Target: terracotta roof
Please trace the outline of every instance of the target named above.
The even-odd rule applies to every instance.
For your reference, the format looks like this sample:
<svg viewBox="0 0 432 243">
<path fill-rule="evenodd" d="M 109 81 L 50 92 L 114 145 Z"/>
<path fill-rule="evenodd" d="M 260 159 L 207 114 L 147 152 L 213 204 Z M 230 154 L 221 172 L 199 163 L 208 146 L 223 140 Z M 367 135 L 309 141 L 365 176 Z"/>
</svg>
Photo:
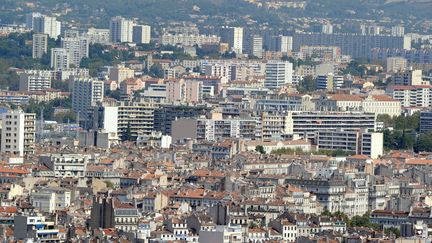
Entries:
<svg viewBox="0 0 432 243">
<path fill-rule="evenodd" d="M 406 162 L 407 165 L 432 165 L 432 160 L 422 159 L 411 159 Z"/>
</svg>

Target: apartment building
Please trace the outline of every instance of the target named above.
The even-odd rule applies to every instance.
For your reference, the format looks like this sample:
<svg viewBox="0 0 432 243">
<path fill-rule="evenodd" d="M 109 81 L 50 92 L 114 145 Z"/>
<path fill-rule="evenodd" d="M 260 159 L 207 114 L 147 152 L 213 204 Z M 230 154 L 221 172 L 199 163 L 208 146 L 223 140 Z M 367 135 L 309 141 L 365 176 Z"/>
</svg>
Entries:
<svg viewBox="0 0 432 243">
<path fill-rule="evenodd" d="M 79 115 L 85 115 L 90 107 L 98 102 L 102 101 L 104 96 L 104 82 L 97 80 L 85 78 L 77 78 L 73 79 L 72 100 L 72 108 L 75 113 Z"/>
<path fill-rule="evenodd" d="M 133 28 L 133 42 L 139 44 L 149 44 L 151 40 L 151 27 L 147 25 L 134 25 Z"/>
<path fill-rule="evenodd" d="M 154 110 L 159 107 L 159 103 L 149 102 L 121 102 L 117 104 L 118 108 L 118 136 L 123 139 L 129 135 L 132 140 L 134 140 L 140 135 L 151 135 L 153 130 L 154 116 Z"/>
<path fill-rule="evenodd" d="M 71 64 L 71 58 L 72 60 L 70 53 L 67 49 L 63 48 L 52 48 L 51 51 L 51 68 L 55 70 L 58 70 L 69 69 Z"/>
<path fill-rule="evenodd" d="M 36 125 L 35 127 L 36 114 L 32 113 L 25 113 L 21 110 L 11 110 L 1 114 L 2 123 L 1 134 L 1 152 L 18 156 L 22 156 L 32 154 L 34 154 L 35 150 L 35 137 Z"/>
<path fill-rule="evenodd" d="M 89 159 L 89 155 L 77 154 L 50 154 L 52 155 L 40 156 L 39 163 L 47 167 L 54 172 L 54 176 L 59 178 L 72 177 L 77 178 L 81 178 L 85 176 L 86 168 Z"/>
<path fill-rule="evenodd" d="M 242 138 L 250 140 L 255 139 L 256 133 L 256 127 L 257 123 L 255 119 L 247 118 L 237 118 L 223 119 L 222 114 L 218 113 L 213 113 L 211 118 L 179 119 L 172 123 L 172 136 L 174 141 L 185 139 L 195 139 L 209 141 L 217 141 L 229 138 Z"/>
<path fill-rule="evenodd" d="M 32 57 L 35 58 L 42 58 L 44 54 L 48 53 L 47 52 L 48 42 L 48 35 L 44 34 L 33 34 L 32 49 Z"/>
<path fill-rule="evenodd" d="M 163 45 L 170 45 L 174 46 L 178 45 L 185 46 L 194 46 L 196 45 L 200 47 L 203 45 L 213 44 L 217 44 L 220 43 L 220 37 L 213 35 L 204 35 L 182 34 L 177 34 L 163 33 L 159 38 L 159 42 Z"/>
<path fill-rule="evenodd" d="M 135 74 L 135 72 L 133 69 L 127 68 L 123 66 L 118 66 L 110 68 L 109 75 L 110 80 L 115 81 L 119 84 L 125 80 L 127 79 L 134 78 Z"/>
<path fill-rule="evenodd" d="M 316 132 L 323 131 L 330 131 L 340 129 L 350 130 L 367 129 L 375 130 L 375 114 L 371 113 L 357 112 L 302 112 L 295 111 L 287 113 L 288 118 L 287 120 L 288 134 L 298 134 L 306 138 L 313 138 Z M 280 114 L 285 116 L 287 114 Z"/>
<path fill-rule="evenodd" d="M 432 85 L 416 85 L 414 86 L 388 86 L 386 89 L 386 93 L 396 100 L 400 101 L 402 107 L 405 108 L 413 107 L 421 108 L 430 107 L 432 104 Z"/>
<path fill-rule="evenodd" d="M 428 110 L 429 111 L 421 111 L 420 114 L 420 119 L 419 132 L 422 133 L 428 133 L 432 131 L 432 111 Z"/>
<path fill-rule="evenodd" d="M 40 91 L 46 90 L 51 88 L 52 72 L 49 70 L 27 70 L 22 73 L 19 74 L 19 91 L 29 92 Z"/>
<path fill-rule="evenodd" d="M 411 42 L 410 38 L 406 37 L 379 35 L 368 35 L 333 33 L 335 34 L 313 33 L 306 33 L 298 32 L 293 34 L 293 51 L 299 51 L 301 46 L 305 45 L 312 46 L 339 46 L 343 55 L 349 55 L 354 58 L 369 57 L 372 49 L 375 48 L 392 48 L 405 49 L 409 50 L 411 46 Z"/>
<path fill-rule="evenodd" d="M 70 60 L 70 64 L 74 65 L 76 67 L 80 67 L 81 60 L 84 58 L 88 58 L 89 56 L 89 43 L 90 43 L 87 37 L 83 36 L 80 35 L 78 31 L 69 31 L 65 33 L 65 37 L 61 39 L 61 48 L 62 48 L 66 49 L 69 53 Z"/>
<path fill-rule="evenodd" d="M 133 42 L 133 30 L 134 22 L 131 20 L 126 19 L 120 16 L 115 16 L 117 17 L 112 18 L 110 22 L 110 40 L 112 43 Z"/>
<path fill-rule="evenodd" d="M 330 73 L 326 75 L 318 75 L 316 79 L 316 83 L 317 89 L 321 90 L 334 91 L 339 89 L 343 86 L 344 82 L 344 77 L 340 75 L 336 75 L 332 73 Z"/>
<path fill-rule="evenodd" d="M 37 188 L 33 190 L 30 195 L 30 201 L 35 208 L 44 213 L 52 213 L 58 210 L 64 210 L 68 208 L 71 204 L 72 199 L 71 196 L 71 190 L 66 188 L 56 187 L 51 188 L 47 187 L 48 188 Z"/>
<path fill-rule="evenodd" d="M 271 89 L 276 89 L 288 86 L 288 85 L 292 84 L 293 80 L 292 81 L 293 69 L 293 64 L 287 61 L 271 60 L 269 60 L 266 65 L 264 87 Z"/>
<path fill-rule="evenodd" d="M 359 154 L 368 156 L 374 159 L 378 158 L 379 156 L 383 155 L 383 133 L 368 132 L 364 130 L 348 131 L 340 129 L 333 131 L 318 131 L 316 135 L 315 140 L 318 149 L 323 150 L 340 150 L 348 153 L 354 155 Z"/>
</svg>

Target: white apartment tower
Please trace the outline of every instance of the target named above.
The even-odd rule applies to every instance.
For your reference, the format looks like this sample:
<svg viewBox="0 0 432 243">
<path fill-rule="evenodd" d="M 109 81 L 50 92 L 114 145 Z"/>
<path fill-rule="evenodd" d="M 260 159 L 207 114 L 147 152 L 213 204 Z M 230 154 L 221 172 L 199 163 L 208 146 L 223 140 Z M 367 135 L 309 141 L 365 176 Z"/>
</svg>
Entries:
<svg viewBox="0 0 432 243">
<path fill-rule="evenodd" d="M 266 65 L 265 79 L 264 84 L 265 87 L 271 89 L 277 89 L 285 86 L 292 83 L 293 67 L 292 63 L 291 63 L 287 61 L 273 60 L 269 60 Z"/>
<path fill-rule="evenodd" d="M 62 38 L 61 43 L 61 47 L 67 50 L 68 50 L 70 58 L 70 64 L 72 64 L 76 67 L 80 67 L 80 63 L 83 58 L 87 58 L 89 55 L 89 42 L 88 38 L 81 36 L 80 36 L 78 32 L 74 33 L 71 33 L 65 34 L 65 38 Z"/>
<path fill-rule="evenodd" d="M 221 38 L 221 42 L 226 43 L 228 43 L 232 51 L 236 52 L 238 54 L 242 54 L 243 52 L 243 28 L 239 27 L 222 27 L 220 31 Z"/>
<path fill-rule="evenodd" d="M 46 34 L 51 38 L 57 38 L 61 33 L 61 22 L 57 21 L 56 17 L 52 17 L 44 15 L 38 14 L 33 14 L 28 16 L 28 20 L 26 21 L 28 25 L 32 24 L 32 28 L 35 33 L 42 33 Z"/>
<path fill-rule="evenodd" d="M 47 53 L 48 41 L 48 36 L 45 34 L 35 34 L 33 35 L 32 48 L 32 58 L 37 58 L 39 59 L 43 57 L 43 55 Z"/>
<path fill-rule="evenodd" d="M 77 79 L 73 80 L 72 101 L 72 107 L 73 111 L 77 114 L 83 115 L 87 113 L 89 108 L 97 103 L 103 101 L 104 91 L 104 82 L 102 81 L 91 79 L 84 79 L 80 78 L 82 79 Z"/>
<path fill-rule="evenodd" d="M 33 113 L 25 113 L 21 110 L 13 110 L 1 114 L 2 123 L 1 136 L 1 152 L 15 155 L 19 156 L 23 156 L 29 154 L 33 154 L 35 149 L 35 123 L 36 115 Z"/>
<path fill-rule="evenodd" d="M 143 44 L 149 44 L 151 40 L 151 27 L 147 25 L 136 25 L 134 26 L 133 27 L 133 41 L 134 43 Z"/>
<path fill-rule="evenodd" d="M 127 42 L 133 42 L 133 28 L 134 24 L 132 20 L 128 20 L 120 16 L 119 16 L 112 18 L 110 22 L 110 38 L 112 43 Z"/>
<path fill-rule="evenodd" d="M 70 68 L 71 60 L 70 54 L 68 50 L 64 48 L 52 48 L 51 51 L 51 68 L 53 68 L 55 70 L 61 70 Z"/>
</svg>

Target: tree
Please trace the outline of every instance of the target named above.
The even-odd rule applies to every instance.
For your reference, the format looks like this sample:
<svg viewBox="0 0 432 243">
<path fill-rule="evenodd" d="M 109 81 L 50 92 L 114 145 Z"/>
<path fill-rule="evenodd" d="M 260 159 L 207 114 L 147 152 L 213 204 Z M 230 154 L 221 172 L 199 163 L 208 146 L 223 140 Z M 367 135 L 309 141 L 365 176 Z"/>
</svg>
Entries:
<svg viewBox="0 0 432 243">
<path fill-rule="evenodd" d="M 401 234 L 400 229 L 392 227 L 384 229 L 384 233 L 387 235 L 393 235 L 395 239 L 396 238 L 399 238 Z"/>
<path fill-rule="evenodd" d="M 426 134 L 420 134 L 417 139 L 415 146 L 415 152 L 423 152 L 421 151 L 431 152 L 432 150 L 432 132 L 430 132 Z"/>
<path fill-rule="evenodd" d="M 259 152 L 261 154 L 265 154 L 265 151 L 263 146 L 261 145 L 257 145 L 255 149 L 255 151 Z"/>
<path fill-rule="evenodd" d="M 124 134 L 122 137 L 122 140 L 125 141 L 130 141 L 132 140 L 132 136 L 131 127 L 130 121 L 128 121 L 128 122 L 125 133 Z"/>
<path fill-rule="evenodd" d="M 164 76 L 164 70 L 163 70 L 161 65 L 159 64 L 155 64 L 151 66 L 149 71 L 149 75 L 153 77 L 159 78 L 163 78 Z"/>
<path fill-rule="evenodd" d="M 311 76 L 307 76 L 302 79 L 297 86 L 297 90 L 301 93 L 305 93 L 312 92 L 316 90 L 316 84 L 315 79 Z"/>
</svg>

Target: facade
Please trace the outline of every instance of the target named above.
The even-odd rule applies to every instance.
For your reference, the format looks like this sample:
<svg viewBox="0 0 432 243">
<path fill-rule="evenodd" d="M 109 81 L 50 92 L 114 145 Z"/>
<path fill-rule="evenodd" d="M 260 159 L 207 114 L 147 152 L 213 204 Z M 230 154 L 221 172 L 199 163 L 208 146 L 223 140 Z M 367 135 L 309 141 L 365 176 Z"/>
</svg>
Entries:
<svg viewBox="0 0 432 243">
<path fill-rule="evenodd" d="M 401 48 L 376 48 L 371 50 L 371 54 L 370 55 L 372 60 L 385 60 L 390 57 L 401 57 L 406 59 L 408 63 L 412 64 L 417 63 L 421 63 L 428 64 L 432 63 L 432 49 L 428 48 L 422 49 L 412 49 L 408 50 Z"/>
<path fill-rule="evenodd" d="M 33 34 L 32 51 L 32 57 L 35 58 L 42 58 L 44 54 L 48 53 L 47 52 L 48 42 L 48 35 L 44 34 Z"/>
<path fill-rule="evenodd" d="M 404 72 L 407 67 L 407 61 L 405 58 L 401 57 L 390 57 L 386 59 L 387 64 L 386 67 L 386 71 L 389 73 L 395 73 Z"/>
<path fill-rule="evenodd" d="M 323 131 L 329 131 L 341 129 L 350 130 L 366 129 L 375 130 L 375 114 L 359 112 L 299 112 L 295 111 L 293 112 L 288 112 L 287 126 L 289 131 L 288 134 L 298 134 L 306 138 L 310 137 L 314 137 L 316 132 Z"/>
<path fill-rule="evenodd" d="M 132 20 L 129 20 L 124 18 L 120 16 L 115 16 L 117 17 L 112 18 L 110 22 L 110 40 L 112 43 L 133 42 L 133 28 L 134 24 Z"/>
<path fill-rule="evenodd" d="M 133 42 L 139 44 L 149 44 L 151 39 L 151 27 L 147 25 L 134 25 L 133 28 Z"/>
<path fill-rule="evenodd" d="M 118 136 L 124 140 L 125 138 L 129 136 L 131 140 L 135 140 L 139 135 L 151 135 L 153 130 L 154 116 L 154 110 L 160 105 L 152 102 L 120 102 L 118 105 Z M 130 129 L 130 132 L 127 131 Z"/>
<path fill-rule="evenodd" d="M 41 91 L 46 90 L 51 88 L 51 86 L 52 72 L 48 70 L 26 70 L 25 72 L 21 73 L 20 74 L 19 91 L 32 92 L 37 91 Z"/>
<path fill-rule="evenodd" d="M 118 66 L 110 68 L 110 72 L 109 73 L 110 80 L 115 81 L 119 84 L 125 80 L 130 78 L 134 78 L 135 74 L 135 72 L 133 69 L 127 68 L 123 66 Z"/>
<path fill-rule="evenodd" d="M 330 73 L 326 75 L 318 75 L 316 79 L 317 90 L 318 89 L 330 91 L 334 91 L 341 88 L 343 86 L 344 82 L 344 78 L 343 76 L 335 75 L 331 73 Z"/>
<path fill-rule="evenodd" d="M 195 35 L 181 34 L 177 34 L 163 33 L 159 38 L 159 42 L 163 45 L 170 45 L 174 46 L 178 45 L 185 46 L 194 46 L 196 45 L 200 47 L 203 45 L 217 44 L 220 43 L 220 37 L 213 35 Z"/>
<path fill-rule="evenodd" d="M 388 86 L 386 89 L 386 93 L 396 100 L 400 101 L 402 108 L 424 108 L 432 106 L 432 86 L 428 85 L 417 85 L 415 86 Z"/>
<path fill-rule="evenodd" d="M 337 33 L 335 34 L 313 33 L 302 33 L 298 32 L 293 34 L 293 51 L 299 51 L 302 45 L 315 46 L 339 46 L 343 55 L 349 55 L 354 58 L 369 57 L 372 49 L 375 48 L 385 48 L 410 49 L 411 41 L 409 37 L 401 37 L 381 35 L 369 35 L 347 34 L 341 34 Z M 357 47 L 361 46 L 361 48 Z"/>
<path fill-rule="evenodd" d="M 231 50 L 238 54 L 242 54 L 243 52 L 243 28 L 239 27 L 229 27 L 225 26 L 220 29 L 220 33 L 221 39 L 219 40 L 223 43 L 228 43 Z"/>
<path fill-rule="evenodd" d="M 197 119 L 179 119 L 173 122 L 172 127 L 172 137 L 173 141 L 176 141 L 184 139 L 194 139 L 208 141 L 217 141 L 230 138 L 242 138 L 250 140 L 255 139 L 257 122 L 253 119 L 243 119 L 239 118 L 227 119 L 223 119 L 220 117 L 214 117 L 210 119 L 199 118 Z"/>
<path fill-rule="evenodd" d="M 30 25 L 30 22 L 32 22 L 33 30 L 36 33 L 43 33 L 47 35 L 51 38 L 52 38 L 56 39 L 61 33 L 61 22 L 57 21 L 56 17 L 53 17 L 39 14 L 35 14 L 28 17 L 33 19 L 31 20 L 32 21 L 28 20 Z"/>
<path fill-rule="evenodd" d="M 245 49 L 247 49 L 247 54 L 254 56 L 258 58 L 262 58 L 263 56 L 263 38 L 255 35 L 248 38 L 248 44 Z"/>
<path fill-rule="evenodd" d="M 82 36 L 80 36 L 77 30 L 75 34 L 73 32 L 71 36 L 67 36 L 61 40 L 61 47 L 65 49 L 69 52 L 70 62 L 70 64 L 74 65 L 77 69 L 80 65 L 80 63 L 83 58 L 88 58 L 89 56 L 89 41 L 86 37 Z"/>
<path fill-rule="evenodd" d="M 110 43 L 110 30 L 108 29 L 103 29 L 89 28 L 87 32 L 82 35 L 87 38 L 91 44 L 99 44 L 106 45 Z"/>
<path fill-rule="evenodd" d="M 32 113 L 25 113 L 20 110 L 14 110 L 3 113 L 1 117 L 2 121 L 1 138 L 1 152 L 13 155 L 20 156 L 34 154 L 35 150 L 35 135 L 36 127 L 35 122 L 36 118 L 36 114 Z"/>
<path fill-rule="evenodd" d="M 410 69 L 403 72 L 400 72 L 393 75 L 392 82 L 394 85 L 399 86 L 403 85 L 408 86 L 425 85 L 429 85 L 423 81 L 422 74 L 422 70 L 414 70 Z"/>
<path fill-rule="evenodd" d="M 184 79 L 178 79 L 176 80 L 171 80 L 166 83 L 166 101 L 170 103 L 178 102 L 193 103 L 197 103 L 201 102 L 203 95 L 203 86 L 202 82 L 189 80 L 185 81 Z"/>
<path fill-rule="evenodd" d="M 197 106 L 175 105 L 166 105 L 159 108 L 154 111 L 154 130 L 159 131 L 163 134 L 167 135 L 171 135 L 172 129 L 172 123 L 176 120 L 182 118 L 194 118 L 202 116 L 206 114 L 210 109 L 204 106 Z"/>
<path fill-rule="evenodd" d="M 91 79 L 82 78 L 78 78 L 73 80 L 72 101 L 72 108 L 75 113 L 84 117 L 89 108 L 102 100 L 104 96 L 104 82 L 102 81 Z"/>
<path fill-rule="evenodd" d="M 30 197 L 31 204 L 41 212 L 48 213 L 53 213 L 58 210 L 64 210 L 68 208 L 71 204 L 72 199 L 70 190 L 65 188 L 55 187 L 57 188 L 38 188 L 32 191 Z"/>
<path fill-rule="evenodd" d="M 276 89 L 280 88 L 285 87 L 288 85 L 292 84 L 293 67 L 292 63 L 285 61 L 271 60 L 267 62 L 266 67 L 264 86 L 267 88 L 272 89 Z"/>
<path fill-rule="evenodd" d="M 337 130 L 335 131 L 321 131 L 317 132 L 316 137 L 316 142 L 318 150 L 340 150 L 353 155 L 359 154 L 368 156 L 374 159 L 378 158 L 379 156 L 383 155 L 383 134 L 381 133 L 368 132 L 363 130 L 353 131 Z"/>
<path fill-rule="evenodd" d="M 430 111 L 423 111 L 421 112 L 420 113 L 420 119 L 419 132 L 422 133 L 428 133 L 432 131 L 432 112 Z"/>
<path fill-rule="evenodd" d="M 301 46 L 300 49 L 300 53 L 302 54 L 303 58 L 312 58 L 316 59 L 317 58 L 322 61 L 339 61 L 341 57 L 341 51 L 339 47 L 333 46 Z"/>
<path fill-rule="evenodd" d="M 70 55 L 70 53 L 67 49 L 63 48 L 52 48 L 51 51 L 51 68 L 55 69 L 53 70 L 58 70 L 69 69 L 71 64 L 72 58 Z"/>
<path fill-rule="evenodd" d="M 74 177 L 75 178 L 81 178 L 85 176 L 87 164 L 89 159 L 89 155 L 77 154 L 52 154 L 48 156 L 40 156 L 40 163 L 44 165 L 54 172 L 54 176 L 60 178 Z"/>
</svg>

